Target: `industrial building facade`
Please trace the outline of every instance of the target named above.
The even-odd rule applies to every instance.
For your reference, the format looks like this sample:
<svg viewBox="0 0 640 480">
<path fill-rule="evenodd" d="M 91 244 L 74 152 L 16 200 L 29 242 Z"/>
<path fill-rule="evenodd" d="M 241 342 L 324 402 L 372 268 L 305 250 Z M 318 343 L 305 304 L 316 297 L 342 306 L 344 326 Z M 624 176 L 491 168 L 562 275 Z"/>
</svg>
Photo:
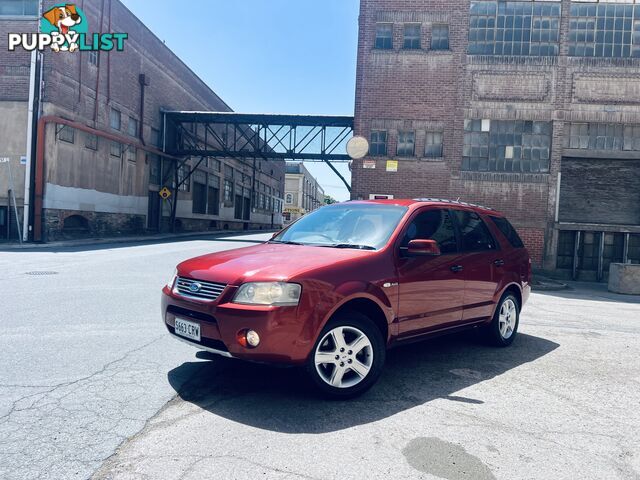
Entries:
<svg viewBox="0 0 640 480">
<path fill-rule="evenodd" d="M 168 230 L 172 209 L 178 231 L 263 229 L 281 226 L 286 162 L 241 158 L 176 158 L 163 154 L 164 138 L 163 111 L 225 111 L 232 110 L 159 39 L 118 0 L 106 0 L 77 3 L 85 13 L 89 33 L 124 32 L 129 35 L 123 51 L 43 52 L 41 67 L 35 77 L 35 92 L 30 92 L 31 54 L 23 50 L 7 51 L 8 33 L 37 33 L 41 14 L 57 2 L 45 1 L 40 11 L 38 0 L 0 0 L 0 157 L 10 158 L 20 221 L 40 240 L 48 241 L 83 236 L 107 236 Z M 15 238 L 15 222 L 9 209 L 7 165 L 0 164 L 0 239 Z M 36 122 L 28 126 L 29 99 L 36 96 Z M 28 127 L 33 126 L 33 154 L 28 155 Z M 23 222 L 25 196 L 34 219 Z M 41 159 L 36 158 L 37 142 L 42 142 L 43 154 Z M 159 195 L 165 186 L 172 193 L 166 200 Z M 47 121 L 41 123 L 42 135 L 38 135 L 37 118 Z"/>
<path fill-rule="evenodd" d="M 353 198 L 368 198 L 373 195 L 452 198 L 486 205 L 504 211 L 519 229 L 537 268 L 584 280 L 605 280 L 610 262 L 640 262 L 640 2 L 632 0 L 585 1 L 567 0 L 490 1 L 446 0 L 361 0 L 355 130 L 370 140 L 369 156 L 353 164 Z"/>
<path fill-rule="evenodd" d="M 324 190 L 304 165 L 304 162 L 288 162 L 286 166 L 285 198 L 284 215 L 284 223 L 288 224 L 324 205 L 325 197 Z"/>
</svg>

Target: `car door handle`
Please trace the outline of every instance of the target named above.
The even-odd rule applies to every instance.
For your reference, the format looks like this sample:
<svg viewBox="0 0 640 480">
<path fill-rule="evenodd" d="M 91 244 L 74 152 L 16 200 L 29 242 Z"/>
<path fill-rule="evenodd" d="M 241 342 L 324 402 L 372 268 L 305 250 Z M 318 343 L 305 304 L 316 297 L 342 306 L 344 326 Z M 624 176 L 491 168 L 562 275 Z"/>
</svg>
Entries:
<svg viewBox="0 0 640 480">
<path fill-rule="evenodd" d="M 450 268 L 450 269 L 452 272 L 457 273 L 463 271 L 463 266 L 459 265 L 455 265 Z"/>
<path fill-rule="evenodd" d="M 494 265 L 498 267 L 501 267 L 505 265 L 505 261 L 501 259 L 494 261 Z"/>
</svg>

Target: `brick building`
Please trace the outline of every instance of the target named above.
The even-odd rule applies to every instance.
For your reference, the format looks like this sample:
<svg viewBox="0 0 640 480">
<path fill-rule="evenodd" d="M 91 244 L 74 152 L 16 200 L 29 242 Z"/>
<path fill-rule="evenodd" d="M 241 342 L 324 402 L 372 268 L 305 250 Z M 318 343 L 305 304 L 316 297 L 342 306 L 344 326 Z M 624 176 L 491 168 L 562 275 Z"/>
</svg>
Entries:
<svg viewBox="0 0 640 480">
<path fill-rule="evenodd" d="M 244 158 L 207 159 L 195 169 L 199 159 L 189 159 L 183 166 L 181 160 L 163 155 L 163 110 L 231 111 L 230 107 L 220 98 L 156 36 L 118 0 L 84 1 L 76 4 L 85 11 L 88 33 L 123 32 L 129 34 L 123 51 L 97 52 L 84 51 L 55 53 L 47 49 L 42 55 L 41 77 L 36 75 L 34 92 L 40 100 L 36 107 L 38 117 L 54 118 L 45 125 L 43 139 L 34 139 L 30 165 L 26 165 L 31 63 L 31 54 L 21 49 L 11 52 L 7 49 L 8 33 L 37 32 L 39 21 L 38 0 L 0 0 L 0 157 L 10 157 L 14 176 L 14 187 L 21 218 L 26 195 L 34 217 L 27 222 L 34 231 L 41 227 L 43 241 L 82 236 L 105 236 L 167 230 L 175 192 L 169 200 L 162 200 L 158 193 L 162 188 L 177 189 L 176 224 L 182 231 L 263 228 L 282 224 L 285 161 L 265 162 Z M 0 238 L 15 238 L 14 221 L 9 220 L 6 165 L 0 164 Z M 42 169 L 42 209 L 37 209 L 37 200 L 38 168 Z M 36 161 L 36 140 L 44 141 L 44 159 Z M 59 2 L 44 1 L 43 12 Z M 30 194 L 25 195 L 25 187 L 30 186 Z M 32 182 L 24 181 L 30 172 Z M 260 195 L 269 199 L 259 203 Z"/>
<path fill-rule="evenodd" d="M 353 164 L 353 198 L 382 194 L 398 197 L 444 197 L 484 204 L 506 212 L 522 234 L 537 268 L 583 279 L 605 279 L 611 262 L 629 261 L 640 264 L 640 2 L 632 0 L 544 0 L 503 1 L 435 0 L 361 0 L 355 123 L 357 133 L 370 139 L 370 156 Z"/>
</svg>

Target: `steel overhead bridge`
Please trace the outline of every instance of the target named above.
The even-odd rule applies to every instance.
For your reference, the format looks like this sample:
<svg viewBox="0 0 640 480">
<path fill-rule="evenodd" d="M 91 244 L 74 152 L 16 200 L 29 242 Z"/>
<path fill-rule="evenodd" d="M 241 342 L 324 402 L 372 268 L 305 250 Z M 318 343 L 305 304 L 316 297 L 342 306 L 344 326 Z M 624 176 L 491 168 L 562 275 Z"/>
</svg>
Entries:
<svg viewBox="0 0 640 480">
<path fill-rule="evenodd" d="M 268 160 L 286 160 L 312 162 L 324 162 L 336 173 L 350 190 L 350 185 L 332 163 L 348 162 L 352 160 L 346 152 L 346 143 L 354 133 L 354 118 L 347 116 L 255 114 L 228 112 L 164 111 L 164 140 L 163 151 L 177 157 L 250 158 Z"/>
</svg>

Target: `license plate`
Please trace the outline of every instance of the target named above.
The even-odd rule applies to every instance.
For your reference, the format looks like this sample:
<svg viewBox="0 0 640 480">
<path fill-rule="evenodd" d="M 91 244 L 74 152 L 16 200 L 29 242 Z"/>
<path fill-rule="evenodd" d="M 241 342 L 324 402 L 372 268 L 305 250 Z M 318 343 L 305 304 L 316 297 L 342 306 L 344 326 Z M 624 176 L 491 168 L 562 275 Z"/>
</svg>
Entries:
<svg viewBox="0 0 640 480">
<path fill-rule="evenodd" d="M 200 342 L 201 338 L 200 324 L 188 321 L 182 319 L 176 318 L 175 321 L 175 332 L 176 334 L 186 338 Z"/>
</svg>

